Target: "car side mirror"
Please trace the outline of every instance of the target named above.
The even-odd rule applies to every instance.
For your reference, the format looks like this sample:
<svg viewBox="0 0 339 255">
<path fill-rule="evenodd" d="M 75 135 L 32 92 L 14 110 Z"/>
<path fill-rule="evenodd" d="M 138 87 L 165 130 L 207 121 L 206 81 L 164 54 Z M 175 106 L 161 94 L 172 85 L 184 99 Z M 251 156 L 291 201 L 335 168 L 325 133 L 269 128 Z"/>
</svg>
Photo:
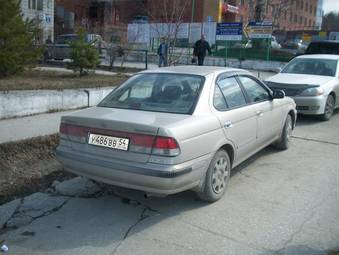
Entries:
<svg viewBox="0 0 339 255">
<path fill-rule="evenodd" d="M 274 98 L 272 99 L 281 99 L 285 97 L 285 92 L 282 90 L 274 90 L 273 93 L 272 97 Z"/>
</svg>

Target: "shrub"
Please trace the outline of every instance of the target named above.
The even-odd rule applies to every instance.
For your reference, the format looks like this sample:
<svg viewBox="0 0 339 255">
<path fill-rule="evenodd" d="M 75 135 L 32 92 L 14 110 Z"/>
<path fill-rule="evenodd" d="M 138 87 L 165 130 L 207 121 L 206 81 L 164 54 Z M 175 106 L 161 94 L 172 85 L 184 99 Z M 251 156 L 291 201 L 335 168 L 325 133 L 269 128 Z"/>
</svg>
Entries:
<svg viewBox="0 0 339 255">
<path fill-rule="evenodd" d="M 66 66 L 75 72 L 79 72 L 80 76 L 88 74 L 89 69 L 95 69 L 100 62 L 99 59 L 99 54 L 93 42 L 86 42 L 86 33 L 84 29 L 80 29 L 77 34 L 77 39 L 70 44 L 71 48 L 71 62 Z"/>
<path fill-rule="evenodd" d="M 13 75 L 23 71 L 25 67 L 35 63 L 41 57 L 42 51 L 33 45 L 34 37 L 36 34 L 37 29 L 33 22 L 34 21 L 24 20 L 21 13 L 20 2 L 19 0 L 0 0 L 0 78 L 3 77 Z"/>
</svg>

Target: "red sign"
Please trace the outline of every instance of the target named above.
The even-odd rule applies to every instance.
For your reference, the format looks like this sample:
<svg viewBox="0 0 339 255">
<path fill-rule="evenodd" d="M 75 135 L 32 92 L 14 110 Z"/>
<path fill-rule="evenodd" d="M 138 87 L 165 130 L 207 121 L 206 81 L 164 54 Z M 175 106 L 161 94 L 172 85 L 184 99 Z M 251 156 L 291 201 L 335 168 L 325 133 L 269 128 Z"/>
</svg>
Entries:
<svg viewBox="0 0 339 255">
<path fill-rule="evenodd" d="M 223 13 L 228 13 L 226 12 L 238 14 L 239 12 L 239 8 L 236 6 L 231 5 L 227 4 L 223 4 L 223 9 L 222 7 Z"/>
</svg>

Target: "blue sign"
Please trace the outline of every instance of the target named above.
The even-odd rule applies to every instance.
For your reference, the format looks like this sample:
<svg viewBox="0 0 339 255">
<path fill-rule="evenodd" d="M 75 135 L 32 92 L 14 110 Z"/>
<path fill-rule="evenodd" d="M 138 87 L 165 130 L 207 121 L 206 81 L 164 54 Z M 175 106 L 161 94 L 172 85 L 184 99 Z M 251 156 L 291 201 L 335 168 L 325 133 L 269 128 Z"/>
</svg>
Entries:
<svg viewBox="0 0 339 255">
<path fill-rule="evenodd" d="M 217 23 L 216 32 L 216 40 L 227 41 L 241 41 L 242 39 L 243 27 L 243 23 L 239 22 L 230 22 L 232 23 L 226 22 L 228 23 Z"/>
</svg>

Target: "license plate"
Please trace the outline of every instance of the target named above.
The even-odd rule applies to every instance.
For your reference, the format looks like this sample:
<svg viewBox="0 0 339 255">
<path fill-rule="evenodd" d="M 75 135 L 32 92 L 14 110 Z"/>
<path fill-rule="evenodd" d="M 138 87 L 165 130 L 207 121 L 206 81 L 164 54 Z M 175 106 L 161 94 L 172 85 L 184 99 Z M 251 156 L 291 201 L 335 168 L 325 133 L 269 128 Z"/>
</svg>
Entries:
<svg viewBox="0 0 339 255">
<path fill-rule="evenodd" d="M 102 135 L 94 134 L 90 134 L 88 143 L 92 145 L 100 146 L 115 149 L 127 151 L 128 150 L 129 140 L 130 139 Z"/>
</svg>

